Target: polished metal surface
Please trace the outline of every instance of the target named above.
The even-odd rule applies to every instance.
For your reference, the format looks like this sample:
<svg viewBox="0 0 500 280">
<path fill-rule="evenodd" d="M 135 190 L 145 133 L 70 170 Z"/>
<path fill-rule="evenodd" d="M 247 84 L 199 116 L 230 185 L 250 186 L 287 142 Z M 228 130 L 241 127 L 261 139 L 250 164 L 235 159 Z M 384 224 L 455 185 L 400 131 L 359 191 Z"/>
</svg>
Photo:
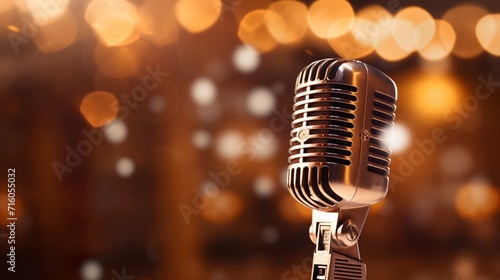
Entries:
<svg viewBox="0 0 500 280">
<path fill-rule="evenodd" d="M 371 66 L 355 60 L 330 58 L 313 62 L 302 70 L 297 77 L 294 100 L 289 162 L 287 178 L 288 190 L 297 201 L 313 210 L 313 219 L 310 232 L 311 238 L 316 245 L 312 279 L 366 279 L 366 269 L 360 259 L 357 241 L 362 230 L 370 206 L 384 198 L 388 189 L 390 156 L 391 152 L 382 136 L 394 125 L 397 94 L 396 84 L 387 76 Z M 334 276 L 341 274 L 336 268 L 346 271 L 345 267 L 357 267 L 353 270 L 345 272 L 344 278 Z"/>
</svg>

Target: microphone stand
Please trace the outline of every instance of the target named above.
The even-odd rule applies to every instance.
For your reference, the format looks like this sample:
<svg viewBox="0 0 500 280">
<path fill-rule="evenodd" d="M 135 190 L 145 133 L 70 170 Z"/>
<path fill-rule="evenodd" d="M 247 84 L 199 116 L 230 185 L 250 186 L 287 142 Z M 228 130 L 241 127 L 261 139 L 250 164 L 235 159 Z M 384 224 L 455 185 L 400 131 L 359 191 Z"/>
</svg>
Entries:
<svg viewBox="0 0 500 280">
<path fill-rule="evenodd" d="M 358 240 L 367 217 L 370 206 L 358 207 L 360 208 L 341 209 L 336 212 L 325 212 L 313 209 L 312 222 L 310 229 L 310 238 L 316 245 L 314 255 L 311 280 L 367 280 L 366 265 L 361 261 L 359 251 Z"/>
</svg>

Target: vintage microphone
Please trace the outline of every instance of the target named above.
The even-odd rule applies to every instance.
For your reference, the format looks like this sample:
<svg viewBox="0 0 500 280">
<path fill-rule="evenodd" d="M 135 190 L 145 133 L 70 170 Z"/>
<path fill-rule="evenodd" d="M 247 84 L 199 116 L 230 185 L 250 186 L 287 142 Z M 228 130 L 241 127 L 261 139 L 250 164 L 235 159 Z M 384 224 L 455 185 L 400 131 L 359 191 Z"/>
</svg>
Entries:
<svg viewBox="0 0 500 280">
<path fill-rule="evenodd" d="M 313 210 L 310 236 L 316 247 L 314 254 L 311 280 L 351 280 L 366 279 L 366 266 L 361 260 L 357 243 L 369 210 L 370 205 L 383 199 L 388 191 L 390 157 L 391 152 L 382 136 L 393 126 L 396 108 L 397 90 L 395 83 L 384 73 L 366 64 L 355 60 L 330 58 L 316 61 L 304 68 L 297 77 L 295 91 L 287 179 L 288 190 L 297 201 Z"/>
</svg>

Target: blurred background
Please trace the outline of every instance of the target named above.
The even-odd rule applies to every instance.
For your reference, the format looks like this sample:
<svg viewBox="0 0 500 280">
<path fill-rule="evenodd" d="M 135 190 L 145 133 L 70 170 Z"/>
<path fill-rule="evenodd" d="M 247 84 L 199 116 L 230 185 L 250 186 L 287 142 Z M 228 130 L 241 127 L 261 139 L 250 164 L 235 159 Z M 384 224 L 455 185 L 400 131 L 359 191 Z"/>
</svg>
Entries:
<svg viewBox="0 0 500 280">
<path fill-rule="evenodd" d="M 0 5 L 0 126 L 0 242 L 2 279 L 137 279 L 191 279 L 195 280 L 270 279 L 297 280 L 308 279 L 314 246 L 309 239 L 310 211 L 293 200 L 286 190 L 286 174 L 294 84 L 297 73 L 310 62 L 327 57 L 347 57 L 359 59 L 380 69 L 394 79 L 399 88 L 396 125 L 387 139 L 393 148 L 390 191 L 385 199 L 372 207 L 360 241 L 361 257 L 367 263 L 369 279 L 454 280 L 500 280 L 500 186 L 498 132 L 500 96 L 500 4 L 497 0 L 465 1 L 428 1 L 394 0 L 375 1 L 165 0 L 1 0 Z M 16 168 L 16 274 L 7 272 L 7 168 Z"/>
</svg>

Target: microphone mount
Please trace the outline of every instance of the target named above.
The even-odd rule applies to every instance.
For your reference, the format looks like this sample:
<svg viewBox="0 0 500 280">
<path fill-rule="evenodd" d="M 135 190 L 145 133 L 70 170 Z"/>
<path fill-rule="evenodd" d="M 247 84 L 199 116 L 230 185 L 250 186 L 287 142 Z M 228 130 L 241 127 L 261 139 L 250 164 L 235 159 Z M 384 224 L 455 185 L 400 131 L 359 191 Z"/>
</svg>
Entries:
<svg viewBox="0 0 500 280">
<path fill-rule="evenodd" d="M 312 222 L 310 229 L 310 238 L 316 245 L 314 254 L 311 280 L 346 279 L 366 280 L 366 265 L 361 261 L 359 250 L 358 241 L 369 211 L 369 206 L 347 209 L 340 209 L 335 212 L 325 212 L 313 209 Z"/>
</svg>

